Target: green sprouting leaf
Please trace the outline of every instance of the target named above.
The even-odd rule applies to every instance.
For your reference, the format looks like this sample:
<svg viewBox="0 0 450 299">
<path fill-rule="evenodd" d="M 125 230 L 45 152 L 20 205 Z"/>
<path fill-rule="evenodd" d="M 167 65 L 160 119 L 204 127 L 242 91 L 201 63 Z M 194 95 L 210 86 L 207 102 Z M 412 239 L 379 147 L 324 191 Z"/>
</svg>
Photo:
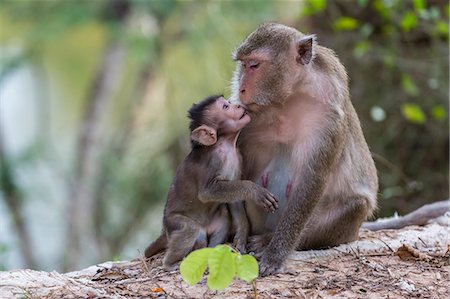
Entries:
<svg viewBox="0 0 450 299">
<path fill-rule="evenodd" d="M 408 74 L 403 74 L 401 80 L 401 84 L 403 89 L 406 93 L 407 94 L 411 96 L 417 96 L 419 93 L 419 91 L 417 87 L 411 77 L 412 76 L 406 75 Z"/>
<path fill-rule="evenodd" d="M 426 5 L 425 0 L 413 0 L 413 5 L 415 10 L 421 10 L 425 9 Z"/>
<path fill-rule="evenodd" d="M 226 288 L 231 282 L 236 272 L 236 260 L 237 253 L 233 252 L 229 246 L 223 245 L 217 245 L 214 249 L 210 254 L 208 259 L 209 269 L 209 273 L 207 283 L 209 289 L 214 290 L 221 290 Z"/>
<path fill-rule="evenodd" d="M 249 283 L 258 277 L 259 270 L 257 261 L 256 260 L 253 256 L 246 254 L 248 255 L 238 255 L 236 258 L 236 273 L 239 278 Z"/>
<path fill-rule="evenodd" d="M 446 116 L 446 111 L 444 107 L 440 105 L 438 105 L 433 107 L 432 106 L 431 113 L 433 117 L 433 118 L 439 121 L 445 120 Z"/>
<path fill-rule="evenodd" d="M 400 20 L 400 25 L 404 32 L 405 31 L 409 31 L 417 26 L 417 18 L 414 12 L 410 11 L 407 11 L 403 16 L 401 22 Z"/>
<path fill-rule="evenodd" d="M 402 113 L 406 119 L 413 123 L 422 124 L 426 122 L 426 116 L 420 106 L 417 105 L 412 103 L 406 103 L 402 105 L 401 110 L 402 108 Z"/>
<path fill-rule="evenodd" d="M 370 48 L 370 43 L 367 41 L 362 41 L 358 43 L 357 43 L 354 48 L 353 53 L 355 57 L 360 58 L 364 56 L 368 51 Z"/>
<path fill-rule="evenodd" d="M 341 17 L 334 22 L 333 25 L 334 30 L 338 31 L 343 30 L 352 30 L 358 28 L 359 24 L 359 21 L 353 18 L 349 17 Z"/>
<path fill-rule="evenodd" d="M 210 248 L 204 248 L 192 252 L 181 262 L 180 267 L 180 272 L 182 277 L 188 284 L 193 285 L 199 282 L 202 278 L 203 274 L 205 271 L 208 263 L 209 257 L 214 251 L 216 249 Z"/>
<path fill-rule="evenodd" d="M 206 248 L 194 251 L 187 256 L 180 265 L 180 271 L 184 280 L 191 285 L 198 283 L 201 279 L 208 265 L 209 267 L 209 273 L 207 283 L 210 290 L 221 290 L 227 287 L 236 275 L 241 279 L 247 282 L 253 281 L 258 275 L 258 264 L 253 256 L 247 255 L 243 256 L 236 252 L 229 245 L 218 245 L 214 248 Z"/>
</svg>

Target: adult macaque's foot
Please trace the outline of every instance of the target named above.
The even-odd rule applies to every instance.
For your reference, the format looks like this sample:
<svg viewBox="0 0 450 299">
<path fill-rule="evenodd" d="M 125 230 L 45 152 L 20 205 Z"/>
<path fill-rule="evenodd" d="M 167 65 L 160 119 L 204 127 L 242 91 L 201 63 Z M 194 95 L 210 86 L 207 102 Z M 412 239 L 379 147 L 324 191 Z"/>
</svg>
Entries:
<svg viewBox="0 0 450 299">
<path fill-rule="evenodd" d="M 267 234 L 250 236 L 248 239 L 247 248 L 248 252 L 252 252 L 254 256 L 258 259 L 262 257 L 264 250 L 269 243 L 272 237 L 271 233 Z"/>
<path fill-rule="evenodd" d="M 259 264 L 259 268 L 260 276 L 263 277 L 270 275 L 272 275 L 280 272 L 280 269 L 283 263 L 275 260 L 268 260 L 268 261 L 263 257 Z"/>
<path fill-rule="evenodd" d="M 243 254 L 247 253 L 246 238 L 242 237 L 243 236 L 236 235 L 233 241 L 233 247 L 237 250 L 242 254 Z"/>
</svg>

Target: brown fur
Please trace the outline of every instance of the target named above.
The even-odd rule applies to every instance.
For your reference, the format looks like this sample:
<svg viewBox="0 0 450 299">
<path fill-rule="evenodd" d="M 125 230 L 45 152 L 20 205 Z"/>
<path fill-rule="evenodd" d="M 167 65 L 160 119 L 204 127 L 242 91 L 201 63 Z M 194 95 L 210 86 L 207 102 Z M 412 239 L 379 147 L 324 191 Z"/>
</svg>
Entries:
<svg viewBox="0 0 450 299">
<path fill-rule="evenodd" d="M 163 263 L 165 267 L 170 267 L 183 258 L 192 250 L 208 246 L 213 246 L 226 242 L 232 230 L 234 231 L 234 243 L 238 250 L 245 251 L 249 228 L 242 201 L 243 199 L 252 200 L 259 206 L 263 208 L 263 214 L 267 211 L 274 211 L 277 207 L 277 201 L 271 193 L 250 181 L 240 181 L 241 169 L 241 158 L 236 148 L 236 141 L 241 129 L 251 120 L 241 105 L 231 105 L 222 97 L 211 97 L 194 106 L 190 109 L 192 150 L 178 168 L 168 193 L 163 220 L 163 231 L 160 237 L 147 247 L 144 256 L 149 257 L 167 248 Z"/>
<path fill-rule="evenodd" d="M 246 105 L 253 120 L 242 132 L 238 142 L 243 158 L 243 177 L 265 186 L 279 199 L 280 209 L 273 214 L 262 214 L 260 208 L 247 200 L 246 209 L 250 223 L 252 236 L 248 248 L 261 258 L 260 267 L 262 275 L 272 274 L 278 270 L 289 253 L 295 249 L 314 249 L 328 247 L 355 240 L 361 223 L 375 210 L 378 181 L 375 166 L 362 132 L 358 118 L 349 97 L 347 73 L 333 51 L 317 44 L 314 36 L 307 36 L 290 27 L 270 23 L 263 25 L 255 31 L 239 46 L 234 55 L 238 63 L 233 79 L 233 99 Z"/>
</svg>

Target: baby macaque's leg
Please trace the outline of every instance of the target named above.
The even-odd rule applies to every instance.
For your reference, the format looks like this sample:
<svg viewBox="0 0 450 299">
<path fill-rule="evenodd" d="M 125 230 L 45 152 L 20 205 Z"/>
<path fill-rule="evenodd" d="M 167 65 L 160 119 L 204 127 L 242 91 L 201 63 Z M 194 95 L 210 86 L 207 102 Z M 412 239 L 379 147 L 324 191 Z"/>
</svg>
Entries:
<svg viewBox="0 0 450 299">
<path fill-rule="evenodd" d="M 200 236 L 201 228 L 199 224 L 193 220 L 185 216 L 181 215 L 175 215 L 177 216 L 172 216 L 170 222 L 176 223 L 179 228 L 169 233 L 167 250 L 164 259 L 163 264 L 165 268 L 169 268 L 181 260 L 193 250 L 197 240 Z"/>
<path fill-rule="evenodd" d="M 223 243 L 227 242 L 231 229 L 230 213 L 228 211 L 226 204 L 221 204 L 220 208 L 216 215 L 211 219 L 213 219 L 208 226 L 208 232 L 209 238 L 208 243 L 208 247 L 214 247 L 219 244 L 223 244 Z"/>
<path fill-rule="evenodd" d="M 234 235 L 233 240 L 233 246 L 241 253 L 246 253 L 247 251 L 246 246 L 247 248 L 247 242 L 249 230 L 249 224 L 247 216 L 245 211 L 244 202 L 235 202 L 229 204 L 230 213 L 233 225 L 233 231 Z"/>
</svg>

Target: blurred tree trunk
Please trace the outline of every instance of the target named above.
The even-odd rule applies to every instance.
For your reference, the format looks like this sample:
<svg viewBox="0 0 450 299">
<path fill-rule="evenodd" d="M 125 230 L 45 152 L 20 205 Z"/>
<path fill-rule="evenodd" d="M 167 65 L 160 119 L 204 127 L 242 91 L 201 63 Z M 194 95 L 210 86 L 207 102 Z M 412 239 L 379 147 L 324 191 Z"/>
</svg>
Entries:
<svg viewBox="0 0 450 299">
<path fill-rule="evenodd" d="M 13 174 L 12 168 L 6 156 L 3 145 L 3 142 L 0 133 L 0 159 L 1 163 L 0 170 L 0 179 L 3 196 L 10 214 L 18 236 L 20 249 L 25 262 L 25 268 L 37 269 L 38 267 L 34 254 L 32 242 L 27 229 L 25 219 L 22 213 L 22 207 L 23 199 L 20 191 L 16 184 Z"/>
<path fill-rule="evenodd" d="M 82 120 L 77 144 L 75 176 L 74 181 L 70 189 L 70 199 L 68 213 L 68 228 L 64 263 L 62 268 L 66 271 L 78 267 L 80 263 L 80 257 L 87 256 L 94 258 L 99 254 L 94 233 L 94 222 L 96 202 L 95 187 L 97 183 L 101 165 L 100 156 L 102 137 L 101 122 L 105 109 L 112 100 L 122 79 L 125 51 L 124 45 L 114 37 L 110 38 L 106 45 L 102 60 L 89 92 L 84 114 Z M 123 22 L 129 13 L 128 0 L 115 0 L 108 3 L 105 9 L 105 17 L 108 21 L 117 22 Z M 89 249 L 88 245 L 94 247 Z"/>
<path fill-rule="evenodd" d="M 71 187 L 69 212 L 66 257 L 64 267 L 65 271 L 76 266 L 83 249 L 80 247 L 81 243 L 86 244 L 95 244 L 93 234 L 93 221 L 95 202 L 95 192 L 94 187 L 98 177 L 100 165 L 99 160 L 102 135 L 101 126 L 102 114 L 110 101 L 111 101 L 120 82 L 124 57 L 124 49 L 122 45 L 115 41 L 111 41 L 106 47 L 102 63 L 99 69 L 94 83 L 91 89 L 84 116 L 77 146 L 75 179 Z M 96 254 L 96 250 L 92 253 Z"/>
<path fill-rule="evenodd" d="M 133 217 L 133 223 L 129 225 L 123 225 L 128 228 L 123 230 L 127 235 L 117 232 L 113 240 L 108 238 L 103 234 L 102 225 L 106 220 L 107 214 L 107 182 L 113 179 L 114 174 L 109 170 L 109 166 L 103 163 L 101 171 L 100 179 L 95 187 L 95 202 L 96 206 L 94 210 L 96 214 L 94 217 L 94 229 L 96 241 L 100 252 L 100 256 L 107 257 L 113 256 L 119 254 L 128 240 L 129 232 L 140 222 L 142 217 Z M 131 97 L 130 104 L 124 109 L 123 120 L 117 134 L 118 137 L 111 142 L 105 150 L 105 156 L 117 157 L 119 159 L 123 158 L 128 148 L 133 129 L 133 126 L 136 122 L 137 110 L 141 109 L 141 107 L 147 85 L 151 82 L 151 78 L 154 73 L 154 68 L 152 68 L 151 63 L 147 63 L 142 66 L 137 78 L 135 86 Z"/>
</svg>

